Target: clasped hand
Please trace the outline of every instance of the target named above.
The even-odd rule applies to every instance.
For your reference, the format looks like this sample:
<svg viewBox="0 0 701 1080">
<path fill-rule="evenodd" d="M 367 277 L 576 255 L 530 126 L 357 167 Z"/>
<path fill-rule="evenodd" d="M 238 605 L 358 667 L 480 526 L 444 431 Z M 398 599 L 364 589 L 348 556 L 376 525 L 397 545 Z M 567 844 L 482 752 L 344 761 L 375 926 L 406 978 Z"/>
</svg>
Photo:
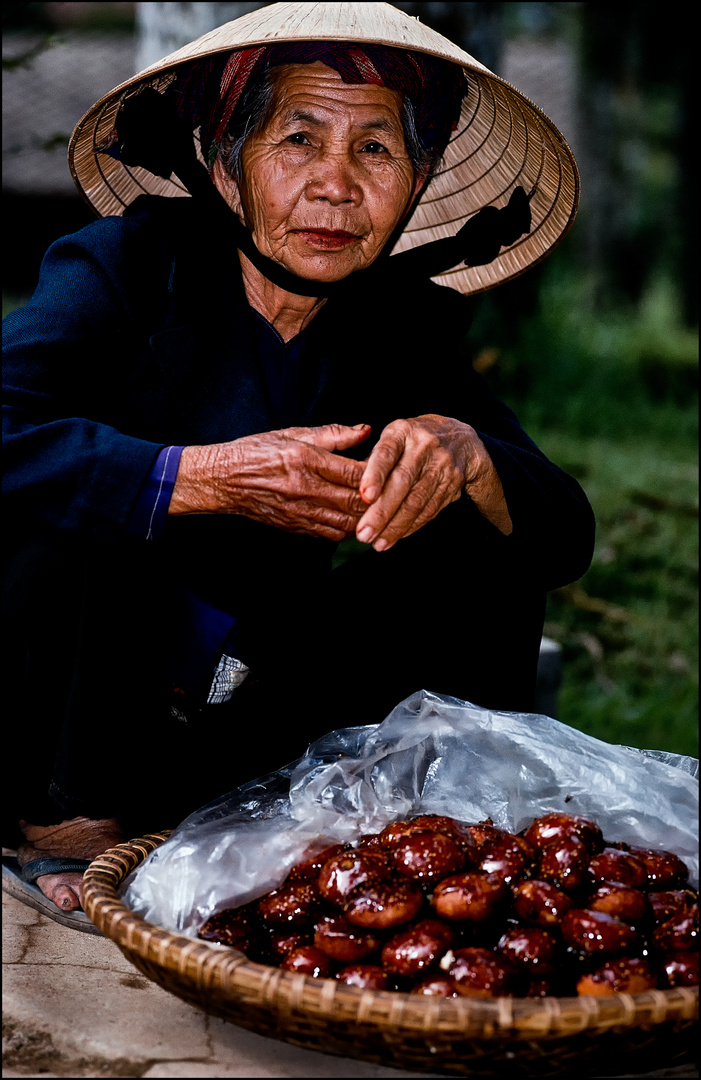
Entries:
<svg viewBox="0 0 701 1080">
<path fill-rule="evenodd" d="M 356 535 L 361 542 L 371 543 L 377 551 L 389 549 L 399 540 L 415 532 L 437 516 L 441 510 L 461 497 L 467 483 L 479 479 L 492 465 L 481 440 L 470 426 L 455 419 L 428 413 L 417 418 L 396 420 L 386 427 L 366 462 L 359 489 L 361 498 L 369 506 L 358 523 Z"/>
<path fill-rule="evenodd" d="M 422 527 L 450 503 L 460 498 L 466 483 L 479 478 L 492 464 L 480 439 L 470 426 L 451 418 L 430 414 L 410 419 L 396 420 L 386 427 L 365 462 L 343 456 L 343 451 L 363 442 L 370 434 L 369 425 L 292 428 L 243 437 L 230 443 L 185 448 L 171 504 L 171 513 L 238 513 L 284 530 L 339 540 L 353 535 L 381 552 Z"/>
</svg>

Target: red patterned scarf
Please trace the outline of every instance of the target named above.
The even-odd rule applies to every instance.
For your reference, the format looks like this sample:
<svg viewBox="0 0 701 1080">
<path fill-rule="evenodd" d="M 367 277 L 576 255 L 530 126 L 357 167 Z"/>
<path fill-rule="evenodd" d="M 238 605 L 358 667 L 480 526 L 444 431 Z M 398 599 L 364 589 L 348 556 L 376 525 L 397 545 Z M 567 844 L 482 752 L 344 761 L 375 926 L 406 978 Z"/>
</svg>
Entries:
<svg viewBox="0 0 701 1080">
<path fill-rule="evenodd" d="M 414 105 L 419 138 L 426 149 L 443 151 L 458 123 L 462 101 L 467 91 L 467 80 L 458 65 L 418 52 L 371 44 L 293 43 L 238 50 L 192 63 L 182 68 L 166 93 L 174 97 L 180 114 L 195 128 L 200 126 L 200 140 L 205 161 L 211 166 L 247 83 L 252 75 L 275 65 L 322 62 L 336 70 L 347 84 L 370 83 L 383 86 L 406 95 Z"/>
</svg>

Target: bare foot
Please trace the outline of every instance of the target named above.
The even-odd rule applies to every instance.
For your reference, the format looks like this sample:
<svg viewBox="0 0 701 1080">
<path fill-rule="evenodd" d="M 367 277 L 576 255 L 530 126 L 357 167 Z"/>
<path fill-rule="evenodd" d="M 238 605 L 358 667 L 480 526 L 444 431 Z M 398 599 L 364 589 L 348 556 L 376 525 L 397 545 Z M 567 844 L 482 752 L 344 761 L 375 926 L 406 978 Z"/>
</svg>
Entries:
<svg viewBox="0 0 701 1080">
<path fill-rule="evenodd" d="M 68 858 L 93 859 L 108 849 L 124 841 L 125 837 L 116 819 L 93 820 L 85 817 L 79 817 L 51 826 L 35 826 L 21 820 L 20 825 L 27 842 L 18 849 L 18 860 L 21 867 L 40 858 L 52 856 Z M 36 881 L 37 886 L 57 907 L 66 912 L 82 908 L 82 872 L 67 872 L 40 876 Z"/>
</svg>

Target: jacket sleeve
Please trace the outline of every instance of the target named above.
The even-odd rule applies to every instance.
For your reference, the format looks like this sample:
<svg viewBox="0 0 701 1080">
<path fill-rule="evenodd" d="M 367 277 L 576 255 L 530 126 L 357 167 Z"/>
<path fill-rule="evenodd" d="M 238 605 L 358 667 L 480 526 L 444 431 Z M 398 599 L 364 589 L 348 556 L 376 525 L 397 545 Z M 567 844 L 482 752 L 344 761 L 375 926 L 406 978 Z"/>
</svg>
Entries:
<svg viewBox="0 0 701 1080">
<path fill-rule="evenodd" d="M 485 525 L 493 534 L 493 542 L 500 545 L 524 566 L 524 573 L 533 574 L 546 589 L 554 589 L 580 578 L 588 569 L 594 552 L 595 520 L 591 506 L 579 483 L 546 457 L 527 434 L 512 410 L 497 397 L 486 378 L 473 369 L 469 331 L 474 302 L 446 287 L 430 285 L 427 295 L 432 317 L 413 324 L 412 335 L 418 355 L 413 370 L 406 372 L 401 384 L 416 387 L 410 390 L 414 412 L 409 415 L 432 412 L 456 418 L 471 425 L 483 440 L 501 480 L 513 527 L 511 535 L 504 538 L 494 525 Z M 470 528 L 476 527 L 476 512 L 468 514 Z M 416 311 L 421 310 L 421 298 L 415 297 Z M 462 500 L 474 510 L 468 497 Z"/>
<path fill-rule="evenodd" d="M 4 392 L 3 397 L 4 498 L 9 521 L 18 528 L 42 525 L 112 539 L 124 534 L 133 509 L 164 443 L 146 440 L 111 423 L 114 397 L 124 398 L 126 373 L 138 344 L 128 297 L 120 283 L 119 265 L 124 235 L 131 226 L 116 219 L 105 219 L 55 243 L 45 255 L 36 292 L 27 305 L 10 314 L 3 323 Z"/>
<path fill-rule="evenodd" d="M 534 574 L 539 574 L 547 589 L 554 589 L 580 578 L 588 569 L 593 555 L 595 538 L 595 518 L 587 496 L 577 481 L 548 459 L 524 431 L 512 410 L 498 400 L 484 378 L 470 368 L 466 375 L 466 415 L 460 417 L 474 427 L 488 450 L 500 479 L 514 530 L 508 540 Z"/>
</svg>

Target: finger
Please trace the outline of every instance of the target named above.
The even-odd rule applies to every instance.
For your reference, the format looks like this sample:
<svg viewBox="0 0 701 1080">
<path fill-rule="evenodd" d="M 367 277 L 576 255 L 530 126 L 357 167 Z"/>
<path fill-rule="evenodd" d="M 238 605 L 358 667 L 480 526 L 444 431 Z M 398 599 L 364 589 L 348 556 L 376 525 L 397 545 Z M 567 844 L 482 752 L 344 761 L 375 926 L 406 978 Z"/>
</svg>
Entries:
<svg viewBox="0 0 701 1080">
<path fill-rule="evenodd" d="M 400 460 L 406 448 L 406 437 L 404 431 L 399 427 L 386 427 L 368 458 L 365 467 L 365 471 L 360 486 L 360 494 L 366 503 L 372 503 L 379 495 L 392 472 Z"/>
<path fill-rule="evenodd" d="M 331 451 L 347 449 L 365 440 L 369 435 L 371 431 L 370 425 L 360 424 L 352 427 L 345 425 L 329 424 L 318 427 L 301 427 L 284 429 L 281 433 L 287 437 L 313 445 Z"/>
<path fill-rule="evenodd" d="M 311 503 L 340 510 L 354 515 L 355 520 L 352 529 L 366 509 L 358 493 L 358 487 L 363 471 L 362 463 L 311 445 L 294 440 L 286 440 L 284 453 L 286 469 L 282 474 L 282 482 L 277 485 L 279 491 L 288 499 L 308 499 Z"/>
<path fill-rule="evenodd" d="M 352 490 L 353 494 L 357 495 L 364 468 L 363 463 L 344 457 L 321 452 L 315 462 L 315 470 L 318 477 L 334 486 Z M 358 494 L 354 503 L 362 514 L 366 508 L 365 504 Z"/>
<path fill-rule="evenodd" d="M 358 504 L 360 498 L 346 489 L 317 485 L 314 491 L 293 494 L 277 491 L 268 491 L 248 506 L 248 515 L 264 523 L 287 531 L 328 535 L 321 530 L 331 529 L 344 534 L 353 533 L 363 510 L 353 509 L 353 497 Z"/>
<path fill-rule="evenodd" d="M 357 516 L 343 511 L 336 507 L 327 507 L 315 502 L 296 507 L 297 515 L 292 523 L 286 519 L 285 526 L 288 530 L 339 541 L 353 535 L 357 521 Z"/>
<path fill-rule="evenodd" d="M 381 533 L 377 535 L 373 544 L 375 550 L 380 551 L 388 550 L 400 540 L 413 534 L 436 517 L 439 513 L 453 498 L 444 496 L 443 492 L 438 490 L 428 499 L 416 514 L 415 510 L 419 503 L 410 496 L 400 510 Z"/>
<path fill-rule="evenodd" d="M 338 498 L 339 490 L 351 488 L 357 491 L 364 467 L 362 463 L 298 438 L 289 438 L 287 434 L 290 430 L 299 432 L 312 431 L 316 429 L 289 429 L 276 435 L 277 439 L 273 447 L 272 471 L 280 482 L 281 488 L 289 493 L 308 494 L 315 496 L 325 495 L 332 499 Z"/>
<path fill-rule="evenodd" d="M 384 532 L 398 514 L 402 514 L 401 521 L 409 522 L 421 512 L 435 489 L 437 482 L 436 478 L 430 474 L 422 479 L 420 463 L 411 463 L 405 456 L 393 469 L 380 495 L 368 509 L 359 523 L 356 536 L 361 542 L 374 543 Z"/>
<path fill-rule="evenodd" d="M 356 486 L 347 486 L 325 482 L 320 484 L 310 493 L 309 500 L 316 505 L 338 511 L 343 514 L 352 516 L 353 522 L 351 527 L 354 531 L 367 508 L 358 494 Z"/>
</svg>

